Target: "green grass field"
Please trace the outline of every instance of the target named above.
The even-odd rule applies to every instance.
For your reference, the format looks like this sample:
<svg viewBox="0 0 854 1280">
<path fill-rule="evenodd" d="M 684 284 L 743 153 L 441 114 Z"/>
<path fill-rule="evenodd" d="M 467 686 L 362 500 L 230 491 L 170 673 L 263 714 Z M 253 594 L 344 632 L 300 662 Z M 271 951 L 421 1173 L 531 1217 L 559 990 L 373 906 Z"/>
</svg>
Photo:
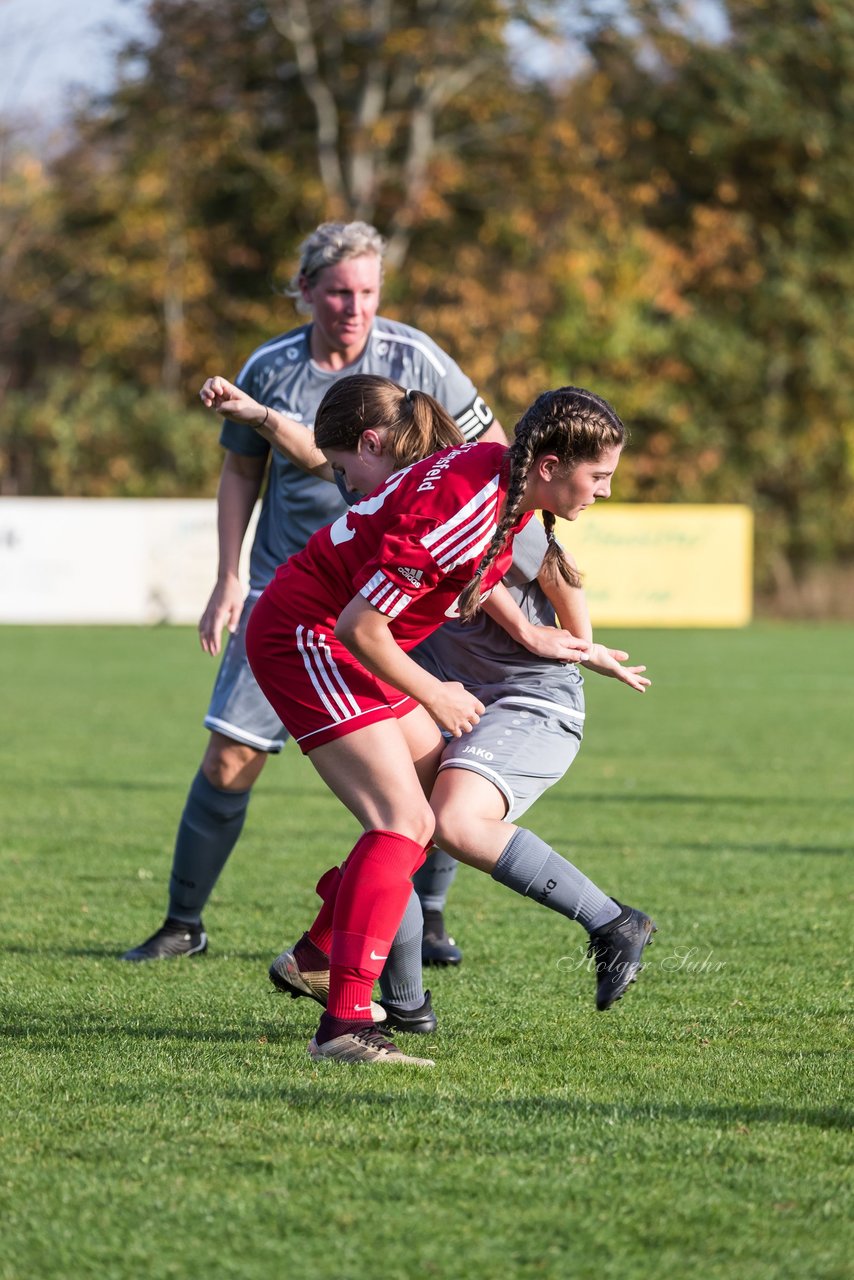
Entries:
<svg viewBox="0 0 854 1280">
<path fill-rule="evenodd" d="M 427 1072 L 311 1064 L 305 1052 L 316 1005 L 277 996 L 265 977 L 268 962 L 312 918 L 316 874 L 347 850 L 357 832 L 293 748 L 271 763 L 258 786 L 242 842 L 205 915 L 212 946 L 207 958 L 136 968 L 115 959 L 160 923 L 176 822 L 205 740 L 200 725 L 214 669 L 187 630 L 0 628 L 2 687 L 2 996 L 0 1274 L 2 1280 L 316 1277 L 320 1280 L 496 1278 L 826 1280 L 851 1276 L 850 1115 L 847 1111 L 854 759 L 854 631 L 850 627 L 760 626 L 741 632 L 639 632 L 619 635 L 655 680 L 643 698 L 609 681 L 588 680 L 588 738 L 570 775 L 525 820 L 611 892 L 653 913 L 660 929 L 640 982 L 612 1012 L 596 1014 L 580 929 L 463 867 L 447 915 L 466 956 L 461 970 L 429 975 L 441 1028 L 429 1044 L 438 1066 Z"/>
</svg>

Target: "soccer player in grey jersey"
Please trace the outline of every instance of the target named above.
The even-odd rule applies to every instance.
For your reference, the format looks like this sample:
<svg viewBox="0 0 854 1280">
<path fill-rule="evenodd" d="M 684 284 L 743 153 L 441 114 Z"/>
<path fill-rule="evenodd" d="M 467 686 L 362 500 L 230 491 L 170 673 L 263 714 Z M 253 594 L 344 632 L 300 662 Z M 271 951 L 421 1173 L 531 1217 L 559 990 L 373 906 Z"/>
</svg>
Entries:
<svg viewBox="0 0 854 1280">
<path fill-rule="evenodd" d="M 608 934 L 628 922 L 630 910 L 613 901 L 573 865 L 531 831 L 514 825 L 517 819 L 566 774 L 581 745 L 585 715 L 583 681 L 578 665 L 541 658 L 515 639 L 483 611 L 469 624 L 450 620 L 411 653 L 437 679 L 461 681 L 487 708 L 469 734 L 448 739 L 430 801 L 438 822 L 434 838 L 440 849 L 437 858 L 447 860 L 446 883 L 450 885 L 458 860 L 489 873 L 496 881 L 584 925 L 591 937 L 597 973 L 597 1007 L 604 1010 L 621 997 L 639 966 L 624 964 L 621 940 Z M 532 628 L 559 625 L 589 643 L 583 667 L 613 677 L 642 693 L 650 684 L 642 666 L 623 666 L 628 654 L 594 643 L 583 590 L 550 581 L 548 597 L 543 589 L 541 569 L 547 543 L 543 527 L 534 520 L 514 539 L 513 564 L 503 580 Z M 437 1026 L 428 991 L 424 992 L 416 952 L 418 902 L 408 905 L 380 983 L 388 1027 L 428 1034 Z"/>
<path fill-rule="evenodd" d="M 230 634 L 205 721 L 211 738 L 190 789 L 176 836 L 166 921 L 149 939 L 125 953 L 125 960 L 140 961 L 204 952 L 208 942 L 200 915 L 242 830 L 252 789 L 268 756 L 280 752 L 288 735 L 255 682 L 246 659 L 244 637 L 251 609 L 279 564 L 304 545 L 314 531 L 341 515 L 346 505 L 335 489 L 272 450 L 266 433 L 238 421 L 225 420 L 219 440 L 226 451 L 218 491 L 219 566 L 217 580 L 199 626 L 202 650 L 219 655 L 223 628 Z M 331 383 L 354 372 L 380 374 L 433 395 L 456 420 L 467 439 L 506 441 L 503 431 L 470 379 L 428 335 L 407 325 L 378 316 L 384 243 L 376 229 L 362 222 L 321 224 L 302 245 L 300 265 L 288 291 L 312 321 L 262 345 L 248 358 L 235 383 L 282 420 L 310 432 L 318 404 Z M 267 480 L 250 558 L 250 591 L 246 599 L 238 575 L 241 548 L 266 475 Z"/>
</svg>

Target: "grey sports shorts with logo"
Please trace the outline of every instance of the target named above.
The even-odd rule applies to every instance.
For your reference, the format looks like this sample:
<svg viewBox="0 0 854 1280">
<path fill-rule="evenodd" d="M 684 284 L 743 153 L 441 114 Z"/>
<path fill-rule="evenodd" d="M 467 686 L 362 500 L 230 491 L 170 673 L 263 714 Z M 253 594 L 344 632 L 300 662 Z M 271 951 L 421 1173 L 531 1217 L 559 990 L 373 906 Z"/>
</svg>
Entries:
<svg viewBox="0 0 854 1280">
<path fill-rule="evenodd" d="M 506 819 L 512 821 L 519 817 L 547 790 L 562 778 L 577 755 L 583 735 L 584 707 L 582 687 L 580 683 L 574 690 L 559 689 L 557 700 L 552 701 L 545 693 L 508 685 L 501 689 L 477 690 L 487 709 L 471 733 L 448 740 L 439 769 L 462 768 L 477 772 L 494 784 L 504 797 L 507 805 Z"/>
<path fill-rule="evenodd" d="M 243 608 L 237 632 L 229 637 L 214 687 L 207 715 L 204 720 L 205 727 L 257 750 L 272 753 L 279 753 L 290 736 L 258 685 L 249 665 L 245 648 L 245 631 L 254 605 L 261 593 L 253 591 L 248 596 Z"/>
</svg>

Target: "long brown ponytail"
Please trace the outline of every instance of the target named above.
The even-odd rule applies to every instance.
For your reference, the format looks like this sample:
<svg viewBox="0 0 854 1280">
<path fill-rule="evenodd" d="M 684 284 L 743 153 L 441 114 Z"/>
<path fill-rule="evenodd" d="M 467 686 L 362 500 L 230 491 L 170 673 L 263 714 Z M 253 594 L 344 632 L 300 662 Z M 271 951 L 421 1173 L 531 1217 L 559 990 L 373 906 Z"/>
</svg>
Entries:
<svg viewBox="0 0 854 1280">
<path fill-rule="evenodd" d="M 338 379 L 326 392 L 317 410 L 314 427 L 315 442 L 319 448 L 356 449 L 361 436 L 367 428 L 386 432 L 384 442 L 397 470 L 422 459 L 441 449 L 465 443 L 458 426 L 442 406 L 429 394 L 416 390 L 405 390 L 389 379 L 375 375 L 357 374 Z"/>
<path fill-rule="evenodd" d="M 510 476 L 506 500 L 497 528 L 474 576 L 461 593 L 459 604 L 461 618 L 468 620 L 477 612 L 484 576 L 504 546 L 510 529 L 516 522 L 530 471 L 537 457 L 545 453 L 554 453 L 563 465 L 572 469 L 584 462 L 596 461 L 606 449 L 625 444 L 627 433 L 622 421 L 608 402 L 591 392 L 575 387 L 565 387 L 543 393 L 528 409 L 516 425 L 514 442 L 509 447 Z M 571 585 L 580 586 L 580 578 L 568 563 L 553 536 L 555 517 L 552 512 L 543 512 L 544 525 L 550 540 L 544 563 Z"/>
</svg>

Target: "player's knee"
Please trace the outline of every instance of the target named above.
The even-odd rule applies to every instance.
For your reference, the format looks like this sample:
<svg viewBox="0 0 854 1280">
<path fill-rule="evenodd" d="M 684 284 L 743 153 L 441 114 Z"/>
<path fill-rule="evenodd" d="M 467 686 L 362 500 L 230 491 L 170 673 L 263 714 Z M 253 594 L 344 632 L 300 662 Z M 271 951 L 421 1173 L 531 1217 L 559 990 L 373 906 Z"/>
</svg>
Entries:
<svg viewBox="0 0 854 1280">
<path fill-rule="evenodd" d="M 433 812 L 428 806 L 417 814 L 410 815 L 408 826 L 406 833 L 412 840 L 424 847 L 430 844 L 434 837 L 435 823 Z"/>
<path fill-rule="evenodd" d="M 250 747 L 229 740 L 212 738 L 202 762 L 202 772 L 211 785 L 222 790 L 247 790 L 254 784 L 265 762 L 265 753 L 257 751 Z"/>
<path fill-rule="evenodd" d="M 473 821 L 472 816 L 465 806 L 451 803 L 437 805 L 435 816 L 434 840 L 441 848 L 453 852 L 467 847 L 472 837 L 471 829 Z"/>
<path fill-rule="evenodd" d="M 435 825 L 433 811 L 424 799 L 423 803 L 411 803 L 403 807 L 399 804 L 395 805 L 393 810 L 378 814 L 376 825 L 380 828 L 395 832 L 424 847 L 432 842 Z"/>
</svg>

